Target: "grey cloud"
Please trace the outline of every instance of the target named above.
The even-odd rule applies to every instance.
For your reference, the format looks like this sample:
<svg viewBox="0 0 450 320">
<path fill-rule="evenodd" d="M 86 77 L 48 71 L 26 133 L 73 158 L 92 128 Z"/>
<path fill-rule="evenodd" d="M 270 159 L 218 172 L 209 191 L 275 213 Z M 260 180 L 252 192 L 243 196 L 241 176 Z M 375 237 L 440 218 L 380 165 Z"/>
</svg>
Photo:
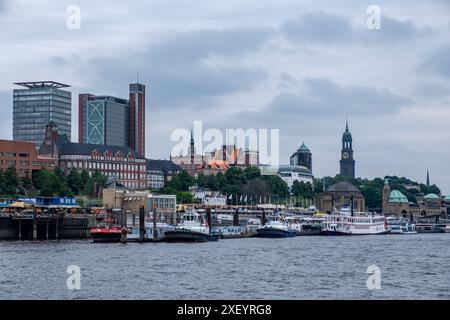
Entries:
<svg viewBox="0 0 450 320">
<path fill-rule="evenodd" d="M 450 43 L 449 43 L 433 51 L 422 63 L 419 67 L 418 66 L 419 71 L 423 71 L 440 75 L 446 77 L 450 77 Z"/>
<path fill-rule="evenodd" d="M 433 100 L 437 98 L 450 98 L 450 88 L 447 86 L 442 85 L 441 83 L 429 81 L 418 81 L 415 86 L 415 92 L 421 96 L 419 97 L 424 97 L 429 98 Z"/>
<path fill-rule="evenodd" d="M 118 58 L 96 58 L 83 63 L 80 72 L 101 83 L 106 87 L 114 88 L 118 86 L 117 79 L 126 79 L 131 82 L 138 70 L 143 82 L 148 84 L 150 89 L 149 99 L 155 108 L 199 106 L 206 100 L 226 94 L 248 89 L 267 77 L 266 73 L 260 68 L 253 66 L 246 66 L 220 67 L 207 60 L 209 57 L 216 56 L 243 55 L 251 52 L 263 46 L 270 37 L 271 29 L 248 29 L 239 28 L 228 30 L 204 30 L 174 35 L 170 39 L 151 46 L 141 52 Z M 122 82 L 120 86 L 124 86 Z"/>
<path fill-rule="evenodd" d="M 337 84 L 328 79 L 318 78 L 305 78 L 302 82 L 305 88 L 303 92 L 297 93 L 286 92 L 278 94 L 268 106 L 268 109 L 278 113 L 291 114 L 289 113 L 314 114 L 341 115 L 350 114 L 356 115 L 379 114 L 383 114 L 396 112 L 402 107 L 410 103 L 409 99 L 391 93 L 384 89 L 378 89 L 369 87 L 355 86 L 344 87 Z"/>
<path fill-rule="evenodd" d="M 364 44 L 362 45 L 390 42 L 412 40 L 416 40 L 418 36 L 425 36 L 431 34 L 432 30 L 427 27 L 418 27 L 412 21 L 406 20 L 404 21 L 396 19 L 384 14 L 381 15 L 381 29 L 371 30 L 367 29 L 365 23 L 356 25 L 353 25 L 348 17 L 331 14 L 322 11 L 318 11 L 301 15 L 294 19 L 289 20 L 282 24 L 280 28 L 281 32 L 288 38 L 297 42 L 306 43 L 343 43 Z"/>
<path fill-rule="evenodd" d="M 12 139 L 12 116 L 13 118 L 12 111 L 12 91 L 0 91 L 0 110 L 2 110 L 2 117 L 0 117 L 0 128 L 2 128 L 0 139 Z"/>
<path fill-rule="evenodd" d="M 304 14 L 296 18 L 285 22 L 281 25 L 280 30 L 290 39 L 301 42 L 326 42 L 335 41 L 350 40 L 355 35 L 347 18 L 318 11 L 320 12 L 315 12 Z"/>
</svg>

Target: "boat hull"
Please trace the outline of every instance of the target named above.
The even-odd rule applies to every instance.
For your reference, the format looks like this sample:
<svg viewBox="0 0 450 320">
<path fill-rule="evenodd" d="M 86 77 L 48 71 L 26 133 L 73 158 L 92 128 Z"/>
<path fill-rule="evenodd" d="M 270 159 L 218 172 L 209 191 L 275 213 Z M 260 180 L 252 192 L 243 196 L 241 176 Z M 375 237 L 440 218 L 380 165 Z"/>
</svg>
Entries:
<svg viewBox="0 0 450 320">
<path fill-rule="evenodd" d="M 368 235 L 381 235 L 389 233 L 387 231 L 376 233 L 349 233 L 337 231 L 326 230 L 322 230 L 321 233 L 321 235 L 334 236 L 349 236 Z"/>
<path fill-rule="evenodd" d="M 121 241 L 121 233 L 91 233 L 92 238 L 94 243 L 117 243 Z"/>
<path fill-rule="evenodd" d="M 295 231 L 289 231 L 281 229 L 275 228 L 262 228 L 256 230 L 256 237 L 265 238 L 281 238 L 294 237 L 295 235 Z"/>
<path fill-rule="evenodd" d="M 218 237 L 216 236 L 201 232 L 194 231 L 188 230 L 171 230 L 173 231 L 169 231 L 165 232 L 164 237 L 164 241 L 169 242 L 202 242 L 217 241 Z"/>
</svg>

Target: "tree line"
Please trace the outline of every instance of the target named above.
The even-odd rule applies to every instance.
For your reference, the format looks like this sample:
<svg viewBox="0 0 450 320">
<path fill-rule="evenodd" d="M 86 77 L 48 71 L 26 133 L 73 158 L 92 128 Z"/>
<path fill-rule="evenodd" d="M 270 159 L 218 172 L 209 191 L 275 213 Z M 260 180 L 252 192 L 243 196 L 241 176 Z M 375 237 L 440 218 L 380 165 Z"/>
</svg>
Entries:
<svg viewBox="0 0 450 320">
<path fill-rule="evenodd" d="M 193 203 L 193 197 L 190 188 L 196 186 L 200 189 L 208 189 L 212 191 L 218 191 L 231 198 L 227 203 L 240 204 L 242 198 L 252 199 L 253 203 L 266 203 L 268 198 L 273 203 L 290 203 L 303 206 L 307 203 L 312 203 L 312 199 L 333 184 L 340 182 L 349 182 L 359 188 L 365 198 L 366 206 L 374 209 L 382 207 L 382 194 L 385 180 L 388 180 L 391 190 L 400 190 L 411 202 L 415 202 L 418 195 L 425 195 L 429 193 L 441 194 L 440 189 L 435 185 L 427 186 L 404 177 L 388 176 L 373 179 L 359 178 L 354 179 L 338 175 L 333 177 L 315 178 L 312 183 L 295 181 L 290 191 L 285 182 L 276 175 L 261 175 L 260 169 L 256 167 L 249 167 L 243 170 L 233 166 L 225 172 L 214 175 L 207 175 L 199 174 L 196 179 L 184 171 L 174 176 L 170 182 L 159 192 L 177 195 L 177 203 Z"/>
<path fill-rule="evenodd" d="M 67 197 L 72 197 L 78 195 L 94 195 L 101 187 L 105 187 L 107 178 L 97 170 L 91 175 L 85 170 L 79 171 L 75 170 L 71 170 L 69 174 L 65 175 L 61 169 L 57 168 L 53 171 L 45 170 L 47 169 L 36 170 L 32 172 L 32 178 L 27 176 L 19 178 L 15 167 L 11 166 L 4 170 L 0 170 L 0 196 L 14 198 L 20 196 Z"/>
</svg>

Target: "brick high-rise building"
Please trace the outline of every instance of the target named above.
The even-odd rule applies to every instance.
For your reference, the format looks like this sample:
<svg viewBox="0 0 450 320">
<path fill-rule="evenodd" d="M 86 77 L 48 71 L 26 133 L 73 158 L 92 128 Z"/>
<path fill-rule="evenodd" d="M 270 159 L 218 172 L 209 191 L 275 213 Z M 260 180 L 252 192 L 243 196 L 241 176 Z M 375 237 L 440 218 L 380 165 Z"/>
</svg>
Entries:
<svg viewBox="0 0 450 320">
<path fill-rule="evenodd" d="M 141 155 L 145 156 L 145 85 L 137 83 L 129 84 L 129 146 L 135 150 Z"/>
</svg>

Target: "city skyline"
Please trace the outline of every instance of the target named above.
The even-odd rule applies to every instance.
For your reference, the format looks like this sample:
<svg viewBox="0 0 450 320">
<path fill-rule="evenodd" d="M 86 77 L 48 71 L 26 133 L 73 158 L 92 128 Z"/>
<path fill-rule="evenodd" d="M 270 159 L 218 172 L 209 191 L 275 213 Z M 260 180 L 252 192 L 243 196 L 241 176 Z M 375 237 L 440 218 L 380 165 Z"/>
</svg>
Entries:
<svg viewBox="0 0 450 320">
<path fill-rule="evenodd" d="M 0 138 L 12 139 L 12 93 L 14 82 L 48 80 L 60 81 L 72 85 L 72 113 L 77 114 L 78 93 L 89 92 L 122 97 L 127 97 L 126 84 L 133 82 L 138 71 L 141 83 L 147 85 L 146 134 L 146 157 L 151 158 L 169 158 L 171 146 L 170 133 L 178 127 L 189 129 L 195 120 L 202 120 L 207 128 L 280 128 L 280 163 L 288 163 L 290 155 L 305 141 L 314 155 L 314 176 L 334 175 L 339 172 L 340 140 L 348 113 L 357 164 L 357 176 L 370 178 L 388 175 L 404 176 L 425 183 L 428 166 L 432 184 L 437 184 L 445 195 L 450 193 L 450 169 L 447 164 L 450 157 L 450 149 L 446 146 L 450 133 L 445 127 L 449 121 L 450 47 L 446 36 L 449 30 L 448 5 L 443 1 L 434 0 L 428 3 L 400 1 L 393 5 L 386 1 L 378 1 L 382 11 L 381 30 L 365 29 L 366 5 L 354 0 L 345 5 L 327 5 L 325 10 L 321 8 L 322 1 L 302 6 L 302 1 L 285 1 L 265 7 L 254 1 L 245 4 L 229 1 L 213 9 L 196 2 L 188 8 L 172 7 L 170 14 L 162 2 L 126 6 L 104 2 L 102 17 L 98 17 L 100 5 L 79 1 L 82 22 L 80 30 L 67 30 L 66 25 L 66 8 L 70 3 L 51 4 L 47 2 L 32 4 L 21 1 L 0 1 L 0 26 L 8 25 L 9 32 L 1 34 L 3 58 L 1 62 L 0 104 L 5 115 L 0 121 Z M 72 115 L 72 141 L 77 141 L 78 118 Z M 133 21 L 124 17 L 124 12 L 133 16 Z"/>
</svg>

